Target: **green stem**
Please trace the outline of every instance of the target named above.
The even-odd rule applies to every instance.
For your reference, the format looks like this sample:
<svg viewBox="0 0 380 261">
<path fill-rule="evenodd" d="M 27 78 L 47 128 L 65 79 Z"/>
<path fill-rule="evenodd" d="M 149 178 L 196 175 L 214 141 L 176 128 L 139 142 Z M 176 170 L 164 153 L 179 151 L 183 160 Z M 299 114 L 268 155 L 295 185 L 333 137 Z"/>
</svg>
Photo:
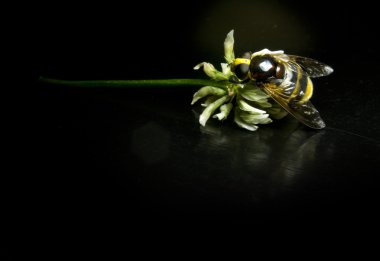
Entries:
<svg viewBox="0 0 380 261">
<path fill-rule="evenodd" d="M 187 86 L 211 86 L 227 90 L 228 82 L 224 81 L 217 81 L 201 79 L 176 79 L 142 80 L 95 80 L 75 81 L 55 79 L 50 78 L 40 77 L 40 81 L 44 83 L 59 85 L 69 86 L 74 87 L 164 87 Z"/>
</svg>

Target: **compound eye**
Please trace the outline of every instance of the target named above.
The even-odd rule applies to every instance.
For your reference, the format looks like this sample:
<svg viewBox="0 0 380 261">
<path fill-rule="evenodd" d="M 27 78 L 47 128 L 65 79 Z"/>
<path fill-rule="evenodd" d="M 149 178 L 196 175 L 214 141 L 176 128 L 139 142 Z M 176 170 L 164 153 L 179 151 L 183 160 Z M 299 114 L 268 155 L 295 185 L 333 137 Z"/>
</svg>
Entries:
<svg viewBox="0 0 380 261">
<path fill-rule="evenodd" d="M 237 78 L 238 82 L 243 82 L 249 80 L 249 65 L 252 53 L 250 52 L 245 52 L 244 54 L 237 58 L 236 58 L 231 67 L 231 71 L 234 72 Z"/>
<path fill-rule="evenodd" d="M 235 66 L 234 66 L 232 71 L 234 72 L 236 76 L 240 81 L 244 81 L 248 79 L 249 67 L 249 65 L 244 63 L 242 63 Z"/>
<path fill-rule="evenodd" d="M 277 62 L 270 56 L 256 56 L 251 59 L 249 70 L 250 70 L 251 76 L 252 78 L 257 80 L 258 81 L 265 81 L 269 78 L 271 77 L 275 77 L 276 73 Z"/>
<path fill-rule="evenodd" d="M 284 65 L 279 63 L 276 68 L 276 78 L 279 79 L 283 79 L 285 74 L 285 67 Z"/>
</svg>

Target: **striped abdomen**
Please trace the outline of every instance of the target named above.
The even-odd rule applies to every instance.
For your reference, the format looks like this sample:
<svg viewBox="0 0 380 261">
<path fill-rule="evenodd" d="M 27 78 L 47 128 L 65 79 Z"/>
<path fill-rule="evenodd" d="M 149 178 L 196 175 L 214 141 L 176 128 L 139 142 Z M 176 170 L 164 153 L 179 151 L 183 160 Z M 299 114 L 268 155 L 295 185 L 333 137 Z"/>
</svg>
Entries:
<svg viewBox="0 0 380 261">
<path fill-rule="evenodd" d="M 289 104 L 295 103 L 300 105 L 308 101 L 312 97 L 313 91 L 313 84 L 311 80 L 308 75 L 304 72 L 300 66 L 294 63 L 288 63 L 284 65 L 286 69 L 285 75 L 283 81 L 278 81 L 277 86 L 283 90 L 284 98 L 287 102 Z"/>
</svg>

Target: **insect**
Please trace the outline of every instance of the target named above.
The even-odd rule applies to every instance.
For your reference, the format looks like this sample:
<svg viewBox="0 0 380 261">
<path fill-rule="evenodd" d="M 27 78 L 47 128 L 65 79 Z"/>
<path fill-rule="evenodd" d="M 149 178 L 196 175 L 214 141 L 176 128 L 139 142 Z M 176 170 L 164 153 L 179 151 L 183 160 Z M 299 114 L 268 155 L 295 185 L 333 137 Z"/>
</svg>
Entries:
<svg viewBox="0 0 380 261">
<path fill-rule="evenodd" d="M 298 120 L 309 127 L 316 129 L 321 129 L 326 126 L 319 113 L 310 100 L 313 93 L 313 84 L 310 78 L 326 76 L 332 73 L 333 69 L 329 66 L 318 61 L 304 57 L 284 54 L 284 51 L 271 51 L 267 49 L 262 50 L 254 53 L 248 52 L 243 54 L 242 57 L 234 59 L 230 66 L 231 70 L 236 76 L 235 81 L 241 83 L 252 81 L 256 82 L 257 86 L 259 87 L 281 106 Z"/>
</svg>

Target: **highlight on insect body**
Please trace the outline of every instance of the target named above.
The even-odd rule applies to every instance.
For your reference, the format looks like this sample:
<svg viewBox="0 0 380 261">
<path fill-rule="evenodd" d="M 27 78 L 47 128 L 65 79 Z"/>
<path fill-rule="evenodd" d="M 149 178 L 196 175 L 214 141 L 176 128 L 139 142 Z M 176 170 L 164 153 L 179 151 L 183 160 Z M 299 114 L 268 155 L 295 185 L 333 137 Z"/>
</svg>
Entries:
<svg viewBox="0 0 380 261">
<path fill-rule="evenodd" d="M 316 129 L 324 128 L 325 124 L 318 111 L 310 101 L 314 88 L 311 78 L 326 76 L 332 73 L 333 69 L 329 66 L 313 59 L 299 56 L 286 54 L 282 51 L 271 51 L 266 49 L 256 52 L 246 52 L 241 56 L 235 58 L 233 49 L 234 41 L 232 30 L 227 36 L 224 45 L 226 63 L 222 63 L 222 72 L 217 71 L 212 64 L 204 63 L 197 65 L 195 69 L 202 67 L 208 76 L 217 81 L 229 81 L 228 89 L 223 93 L 214 89 L 207 90 L 203 88 L 194 95 L 193 103 L 203 97 L 208 96 L 204 104 L 205 108 L 200 118 L 200 122 L 203 126 L 219 106 L 221 111 L 213 117 L 222 120 L 226 119 L 233 106 L 233 102 L 236 101 L 234 120 L 241 127 L 253 131 L 258 128 L 257 124 L 266 124 L 272 122 L 271 118 L 280 119 L 288 113 L 307 126 Z"/>
</svg>

